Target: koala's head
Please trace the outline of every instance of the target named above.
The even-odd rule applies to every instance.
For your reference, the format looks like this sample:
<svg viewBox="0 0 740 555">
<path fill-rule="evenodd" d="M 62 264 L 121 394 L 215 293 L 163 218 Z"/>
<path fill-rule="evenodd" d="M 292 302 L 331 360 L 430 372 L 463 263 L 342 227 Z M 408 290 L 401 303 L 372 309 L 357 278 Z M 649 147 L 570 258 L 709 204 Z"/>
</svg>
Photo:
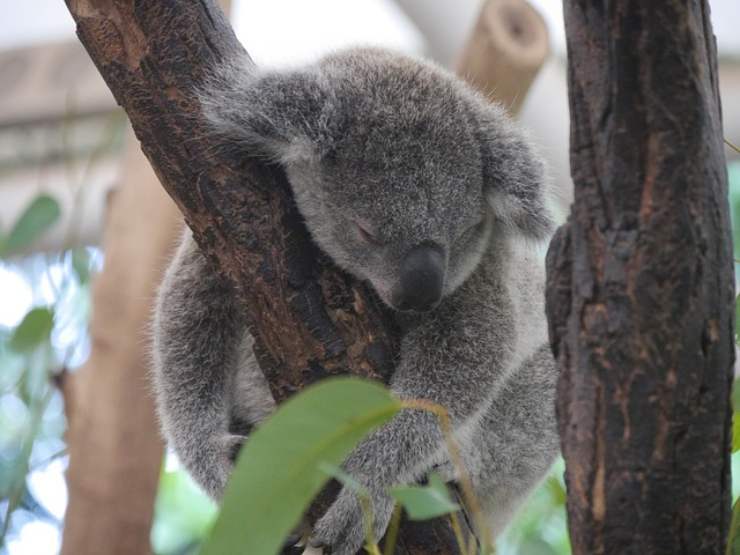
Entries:
<svg viewBox="0 0 740 555">
<path fill-rule="evenodd" d="M 300 211 L 315 241 L 338 265 L 371 284 L 383 300 L 394 309 L 424 311 L 433 308 L 446 295 L 458 288 L 477 266 L 492 237 L 511 234 L 537 239 L 546 237 L 552 225 L 543 201 L 542 163 L 519 132 L 497 106 L 493 106 L 453 76 L 435 66 L 381 50 L 359 49 L 335 54 L 304 70 L 262 73 L 242 62 L 224 65 L 199 93 L 205 112 L 216 129 L 255 152 L 266 155 L 284 165 Z"/>
</svg>

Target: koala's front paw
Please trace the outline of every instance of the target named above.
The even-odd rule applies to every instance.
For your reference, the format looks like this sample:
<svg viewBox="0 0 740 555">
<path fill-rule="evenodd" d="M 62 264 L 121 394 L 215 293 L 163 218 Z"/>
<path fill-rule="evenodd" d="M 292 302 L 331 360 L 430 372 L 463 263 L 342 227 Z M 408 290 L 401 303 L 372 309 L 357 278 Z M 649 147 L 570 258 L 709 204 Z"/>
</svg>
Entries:
<svg viewBox="0 0 740 555">
<path fill-rule="evenodd" d="M 227 483 L 233 469 L 236 458 L 243 444 L 247 438 L 241 435 L 229 434 L 222 434 L 202 444 L 193 448 L 198 451 L 190 458 L 184 460 L 191 463 L 186 465 L 194 477 L 211 497 L 217 500 L 221 499 Z"/>
<path fill-rule="evenodd" d="M 354 555 L 362 548 L 365 538 L 365 519 L 360 501 L 357 494 L 345 487 L 340 493 L 332 505 L 317 523 L 314 529 L 313 535 L 309 543 L 315 547 L 329 547 L 331 555 Z M 377 542 L 383 536 L 390 520 L 393 510 L 393 501 L 387 494 L 373 495 L 371 501 L 373 510 L 374 524 L 374 535 Z"/>
</svg>

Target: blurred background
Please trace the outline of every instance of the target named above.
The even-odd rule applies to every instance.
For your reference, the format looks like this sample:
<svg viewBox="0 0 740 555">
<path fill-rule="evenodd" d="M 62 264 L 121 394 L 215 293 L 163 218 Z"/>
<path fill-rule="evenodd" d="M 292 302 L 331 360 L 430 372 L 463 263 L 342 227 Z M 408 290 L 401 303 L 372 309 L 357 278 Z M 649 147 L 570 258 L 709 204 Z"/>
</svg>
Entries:
<svg viewBox="0 0 740 555">
<path fill-rule="evenodd" d="M 101 536 L 123 528 L 132 543 L 124 547 L 110 535 L 111 553 L 193 554 L 215 515 L 215 507 L 195 486 L 160 442 L 146 385 L 146 325 L 152 294 L 180 226 L 177 212 L 164 195 L 140 153 L 125 118 L 74 35 L 74 26 L 62 0 L 7 1 L 0 12 L 0 307 L 0 554 L 27 555 L 51 554 L 63 553 L 81 553 L 74 547 L 95 528 Z M 494 97 L 503 97 L 550 161 L 556 210 L 565 218 L 571 197 L 568 163 L 569 124 L 565 68 L 565 45 L 561 3 L 554 0 L 529 0 L 541 18 L 508 19 L 519 55 L 496 41 L 496 12 L 487 19 L 480 0 L 314 0 L 232 0 L 231 13 L 236 32 L 258 65 L 283 66 L 308 62 L 333 49 L 356 44 L 381 45 L 432 59 L 470 79 Z M 563 504 L 565 499 L 560 462 L 499 543 L 499 554 L 569 554 Z M 719 68 L 725 138 L 740 144 L 740 11 L 738 0 L 710 0 L 720 59 Z M 727 147 L 733 221 L 740 222 L 740 154 Z M 489 82 L 479 60 L 493 61 L 492 76 L 514 77 L 520 88 L 511 93 Z M 740 470 L 737 455 L 732 468 Z"/>
</svg>

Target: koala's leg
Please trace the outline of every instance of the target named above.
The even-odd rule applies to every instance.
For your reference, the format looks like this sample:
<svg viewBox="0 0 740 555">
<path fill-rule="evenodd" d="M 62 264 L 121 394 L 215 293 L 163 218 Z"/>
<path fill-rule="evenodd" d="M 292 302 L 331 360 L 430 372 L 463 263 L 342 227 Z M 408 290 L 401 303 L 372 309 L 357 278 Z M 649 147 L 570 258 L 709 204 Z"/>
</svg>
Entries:
<svg viewBox="0 0 740 555">
<path fill-rule="evenodd" d="M 232 466 L 232 462 L 244 438 L 241 434 L 231 432 L 233 421 L 250 421 L 256 412 L 261 412 L 264 407 L 233 409 L 234 405 L 252 397 L 245 394 L 246 383 L 259 372 L 251 352 L 251 340 L 246 333 L 243 319 L 230 285 L 210 268 L 188 230 L 165 276 L 157 299 L 153 328 L 154 383 L 157 395 L 158 409 L 165 436 L 195 480 L 214 498 L 220 498 Z M 262 385 L 256 379 L 256 388 Z"/>
<path fill-rule="evenodd" d="M 528 358 L 510 377 L 495 398 L 480 423 L 477 431 L 463 446 L 463 458 L 494 537 L 503 531 L 529 494 L 545 476 L 559 452 L 559 443 L 554 406 L 557 375 L 556 365 L 549 350 L 549 346 L 545 345 Z"/>
<path fill-rule="evenodd" d="M 251 431 L 255 424 L 259 423 L 268 417 L 275 409 L 276 405 L 267 381 L 258 364 L 253 349 L 254 340 L 251 335 L 245 333 L 238 348 L 239 359 L 236 364 L 238 369 L 233 378 L 233 382 L 230 388 L 231 396 L 230 406 L 231 408 L 229 429 L 232 433 L 245 436 Z"/>
</svg>

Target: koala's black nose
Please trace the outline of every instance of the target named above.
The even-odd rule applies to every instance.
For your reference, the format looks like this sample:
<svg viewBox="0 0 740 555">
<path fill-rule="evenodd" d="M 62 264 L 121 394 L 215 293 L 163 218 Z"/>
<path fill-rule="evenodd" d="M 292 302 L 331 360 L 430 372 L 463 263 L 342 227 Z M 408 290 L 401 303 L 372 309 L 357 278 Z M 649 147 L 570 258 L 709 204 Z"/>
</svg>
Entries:
<svg viewBox="0 0 740 555">
<path fill-rule="evenodd" d="M 445 260 L 443 251 L 438 246 L 430 244 L 422 244 L 409 251 L 403 260 L 400 271 L 400 286 L 394 294 L 394 305 L 400 310 L 426 311 L 434 308 L 441 298 L 443 288 L 445 269 Z"/>
</svg>

